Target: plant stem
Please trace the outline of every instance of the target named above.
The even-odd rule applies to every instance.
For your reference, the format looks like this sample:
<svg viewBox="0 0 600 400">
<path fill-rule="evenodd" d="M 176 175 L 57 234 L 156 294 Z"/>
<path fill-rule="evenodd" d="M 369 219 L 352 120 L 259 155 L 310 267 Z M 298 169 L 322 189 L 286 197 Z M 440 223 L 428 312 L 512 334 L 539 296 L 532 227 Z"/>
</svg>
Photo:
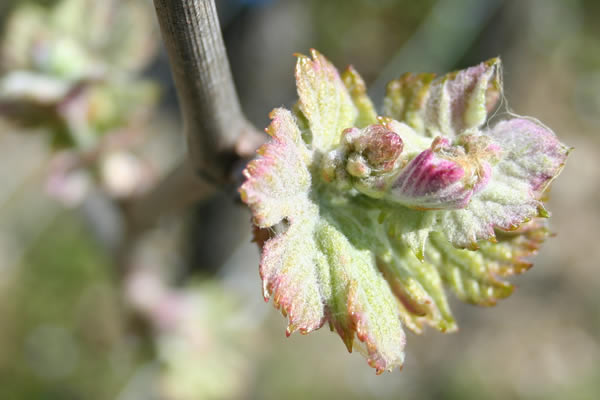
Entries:
<svg viewBox="0 0 600 400">
<path fill-rule="evenodd" d="M 218 20 L 214 0 L 153 0 L 176 86 L 184 124 L 184 131 L 188 144 L 188 157 L 160 182 L 146 194 L 128 204 L 126 208 L 130 231 L 140 231 L 152 226 L 160 216 L 199 201 L 210 196 L 219 188 L 237 178 L 231 175 L 241 159 L 249 158 L 264 140 L 265 135 L 259 133 L 247 120 L 243 114 L 234 85 Z"/>
<path fill-rule="evenodd" d="M 163 38 L 168 54 L 180 104 L 192 167 L 199 174 L 209 180 L 219 183 L 227 182 L 230 165 L 236 157 L 235 151 L 240 135 L 244 132 L 253 130 L 242 112 L 232 78 L 218 19 L 214 0 L 154 0 L 156 10 Z"/>
<path fill-rule="evenodd" d="M 128 229 L 130 233 L 141 232 L 151 227 L 161 216 L 169 214 L 212 196 L 218 190 L 216 186 L 198 177 L 193 169 L 190 160 L 186 160 L 175 167 L 172 171 L 141 197 L 126 205 L 125 210 L 128 223 Z"/>
</svg>

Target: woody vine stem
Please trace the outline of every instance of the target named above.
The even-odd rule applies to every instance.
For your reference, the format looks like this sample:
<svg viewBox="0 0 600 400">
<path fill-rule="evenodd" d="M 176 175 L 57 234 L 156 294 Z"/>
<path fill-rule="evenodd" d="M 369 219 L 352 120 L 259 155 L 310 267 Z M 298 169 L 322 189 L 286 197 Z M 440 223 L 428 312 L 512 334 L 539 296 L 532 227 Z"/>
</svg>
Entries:
<svg viewBox="0 0 600 400">
<path fill-rule="evenodd" d="M 188 149 L 187 159 L 145 196 L 132 204 L 129 211 L 132 229 L 143 229 L 153 224 L 158 216 L 209 196 L 219 187 L 233 181 L 232 168 L 238 161 L 252 156 L 264 137 L 248 121 L 242 112 L 234 85 L 221 32 L 214 0 L 154 0 L 157 16 L 165 46 L 167 51 L 180 105 Z"/>
</svg>

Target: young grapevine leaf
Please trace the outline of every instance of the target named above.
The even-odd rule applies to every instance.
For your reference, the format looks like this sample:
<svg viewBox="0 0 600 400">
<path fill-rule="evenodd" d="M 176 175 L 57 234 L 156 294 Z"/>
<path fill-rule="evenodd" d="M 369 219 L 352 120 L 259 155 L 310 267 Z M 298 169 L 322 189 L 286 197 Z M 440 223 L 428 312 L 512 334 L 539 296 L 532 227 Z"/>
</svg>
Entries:
<svg viewBox="0 0 600 400">
<path fill-rule="evenodd" d="M 299 54 L 296 73 L 299 101 L 293 111 L 274 109 L 267 132 L 271 137 L 244 171 L 246 179 L 239 192 L 252 211 L 256 237 L 262 251 L 260 267 L 265 299 L 271 299 L 288 319 L 287 335 L 297 330 L 305 335 L 327 323 L 338 333 L 349 350 L 358 349 L 378 373 L 403 365 L 405 336 L 402 325 L 420 333 L 426 324 L 444 332 L 457 330 L 443 285 L 448 286 L 460 299 L 478 305 L 492 305 L 512 292 L 512 286 L 501 278 L 527 269 L 530 265 L 524 258 L 535 253 L 549 233 L 543 219 L 549 216 L 542 203 L 549 183 L 560 173 L 569 151 L 546 126 L 525 118 L 511 118 L 490 127 L 484 125 L 502 91 L 499 58 L 437 78 L 432 74 L 408 74 L 389 84 L 382 115 L 378 116 L 360 75 L 350 66 L 341 75 L 324 56 L 312 49 L 310 58 Z"/>
</svg>

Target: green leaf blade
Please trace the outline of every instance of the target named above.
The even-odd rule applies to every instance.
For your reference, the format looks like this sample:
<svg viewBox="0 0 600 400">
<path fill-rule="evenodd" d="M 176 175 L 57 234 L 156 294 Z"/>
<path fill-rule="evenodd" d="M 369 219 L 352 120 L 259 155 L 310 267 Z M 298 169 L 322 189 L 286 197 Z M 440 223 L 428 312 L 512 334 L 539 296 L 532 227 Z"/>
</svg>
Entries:
<svg viewBox="0 0 600 400">
<path fill-rule="evenodd" d="M 296 67 L 296 81 L 301 110 L 308 120 L 312 134 L 312 144 L 314 149 L 325 152 L 330 150 L 339 143 L 342 130 L 354 125 L 358 112 L 346 87 L 342 81 L 336 68 L 320 53 L 312 48 L 311 53 L 312 59 L 303 55 L 299 55 Z"/>
<path fill-rule="evenodd" d="M 444 288 L 448 287 L 461 301 L 489 307 L 512 293 L 514 287 L 502 278 L 528 269 L 531 264 L 525 258 L 534 254 L 549 233 L 541 218 L 550 216 L 543 206 L 544 194 L 550 182 L 560 173 L 570 149 L 563 145 L 549 129 L 536 122 L 517 117 L 488 128 L 481 128 L 501 91 L 500 62 L 496 59 L 436 79 L 430 74 L 407 75 L 389 86 L 383 117 L 377 117 L 362 80 L 351 67 L 341 75 L 323 56 L 313 50 L 311 58 L 299 56 L 296 72 L 299 98 L 293 113 L 280 109 L 273 112 L 268 132 L 272 137 L 245 170 L 246 181 L 241 188 L 242 199 L 252 209 L 255 225 L 269 237 L 263 241 L 260 267 L 265 299 L 271 298 L 288 318 L 287 335 L 297 330 L 306 334 L 328 323 L 340 336 L 349 351 L 359 350 L 378 374 L 404 364 L 405 326 L 419 334 L 427 325 L 445 333 L 458 330 Z"/>
</svg>

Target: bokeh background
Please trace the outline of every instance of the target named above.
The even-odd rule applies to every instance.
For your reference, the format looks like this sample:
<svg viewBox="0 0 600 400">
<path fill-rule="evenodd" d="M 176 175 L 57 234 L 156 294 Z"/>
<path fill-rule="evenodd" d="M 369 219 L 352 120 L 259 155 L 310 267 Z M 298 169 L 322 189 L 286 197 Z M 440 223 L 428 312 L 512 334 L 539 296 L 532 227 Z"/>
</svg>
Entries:
<svg viewBox="0 0 600 400">
<path fill-rule="evenodd" d="M 405 369 L 377 376 L 360 355 L 348 354 L 338 337 L 324 329 L 306 336 L 284 337 L 286 321 L 270 304 L 264 305 L 258 273 L 258 250 L 250 240 L 249 213 L 236 200 L 235 190 L 224 190 L 211 198 L 163 219 L 134 243 L 127 242 L 115 206 L 143 193 L 184 157 L 176 96 L 150 0 L 1 1 L 0 8 L 1 50 L 0 57 L 0 399 L 312 399 L 600 399 L 600 167 L 600 2 L 593 0 L 377 0 L 216 0 L 222 27 L 241 103 L 250 120 L 262 129 L 272 108 L 294 103 L 293 53 L 317 48 L 340 68 L 352 63 L 362 74 L 376 103 L 382 99 L 385 82 L 407 71 L 443 72 L 465 67 L 498 55 L 503 58 L 505 94 L 512 111 L 541 119 L 574 149 L 560 178 L 553 185 L 550 201 L 552 236 L 536 257 L 534 269 L 512 280 L 519 286 L 512 296 L 488 310 L 451 301 L 461 332 L 445 335 L 428 329 L 421 337 L 409 333 Z"/>
</svg>

